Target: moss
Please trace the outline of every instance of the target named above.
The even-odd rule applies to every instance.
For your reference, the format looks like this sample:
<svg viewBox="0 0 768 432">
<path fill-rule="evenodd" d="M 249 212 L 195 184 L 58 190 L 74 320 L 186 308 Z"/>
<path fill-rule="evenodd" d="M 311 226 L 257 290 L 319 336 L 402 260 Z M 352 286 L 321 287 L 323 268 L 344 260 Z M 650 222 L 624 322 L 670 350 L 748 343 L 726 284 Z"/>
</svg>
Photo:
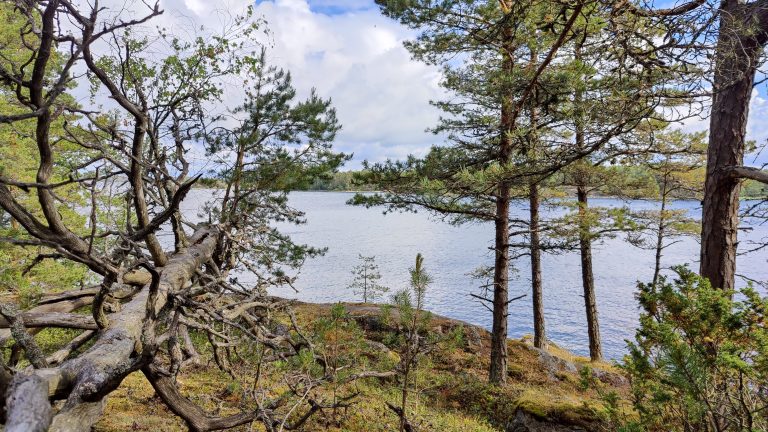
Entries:
<svg viewBox="0 0 768 432">
<path fill-rule="evenodd" d="M 95 432 L 127 431 L 125 430 L 181 432 L 188 430 L 183 421 L 171 413 L 155 395 L 153 389 L 140 372 L 135 372 L 124 379 L 120 387 L 108 397 L 104 415 L 94 428 Z"/>
<path fill-rule="evenodd" d="M 603 395 L 610 391 L 625 397 L 628 389 L 609 387 L 603 384 L 583 387 L 578 373 L 559 371 L 554 379 L 541 365 L 538 354 L 523 340 L 509 340 L 509 381 L 504 387 L 487 384 L 489 345 L 488 334 L 481 331 L 481 340 L 470 347 L 467 326 L 439 317 L 434 317 L 431 332 L 443 336 L 430 357 L 425 359 L 418 371 L 419 391 L 412 395 L 411 418 L 423 431 L 480 432 L 505 430 L 514 419 L 518 410 L 522 410 L 539 419 L 570 425 L 581 425 L 591 429 L 607 417 Z M 167 410 L 155 396 L 152 388 L 140 373 L 133 373 L 109 398 L 105 416 L 96 426 L 97 431 L 147 430 L 180 431 L 186 430 L 184 423 Z M 356 383 L 354 390 L 359 393 L 352 407 L 331 414 L 314 416 L 304 430 L 385 432 L 396 429 L 397 418 L 386 406 L 386 402 L 397 403 L 399 396 L 396 380 L 369 379 Z M 223 414 L 237 412 L 243 405 L 240 395 L 247 383 L 235 382 L 225 373 L 219 371 L 211 364 L 185 370 L 179 377 L 182 392 L 205 409 Z M 315 330 L 328 329 L 331 305 L 299 304 L 296 308 L 297 319 L 304 328 Z M 359 364 L 370 370 L 389 370 L 397 364 L 397 353 L 362 343 Z M 398 337 L 393 328 L 383 326 L 365 330 L 365 326 L 350 324 L 345 334 L 378 342 L 392 341 Z M 368 305 L 346 305 L 346 313 L 352 316 L 363 314 L 380 314 L 378 308 Z M 580 365 L 591 364 L 554 345 L 549 353 Z M 193 337 L 204 359 L 210 356 L 202 337 L 193 333 Z M 280 367 L 290 367 L 286 364 L 273 366 L 263 371 L 267 383 Z M 260 425 L 246 426 L 238 430 L 263 430 Z M 332 342 L 337 334 L 326 331 L 323 337 Z M 598 365 L 608 368 L 612 365 Z"/>
<path fill-rule="evenodd" d="M 83 330 L 54 328 L 44 328 L 34 336 L 35 340 L 46 355 L 50 354 L 63 347 L 68 344 L 71 340 L 82 332 Z"/>
</svg>

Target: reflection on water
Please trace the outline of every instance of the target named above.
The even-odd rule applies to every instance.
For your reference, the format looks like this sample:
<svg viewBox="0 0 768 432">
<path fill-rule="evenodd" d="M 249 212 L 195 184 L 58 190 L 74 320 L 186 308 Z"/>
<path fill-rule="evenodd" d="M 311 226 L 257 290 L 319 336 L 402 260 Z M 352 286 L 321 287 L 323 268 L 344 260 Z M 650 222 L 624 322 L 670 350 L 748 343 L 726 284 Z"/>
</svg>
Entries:
<svg viewBox="0 0 768 432">
<path fill-rule="evenodd" d="M 425 255 L 425 265 L 435 280 L 427 295 L 427 308 L 436 313 L 490 328 L 491 316 L 487 309 L 468 294 L 478 292 L 480 282 L 467 275 L 476 268 L 492 263 L 491 249 L 494 228 L 489 224 L 474 224 L 455 227 L 435 220 L 424 213 L 383 215 L 380 209 L 367 209 L 345 205 L 352 193 L 298 192 L 290 194 L 291 204 L 306 213 L 308 225 L 281 227 L 298 242 L 329 248 L 326 255 L 305 263 L 297 283 L 298 294 L 289 289 L 274 290 L 271 294 L 315 302 L 358 301 L 347 286 L 351 281 L 351 269 L 357 262 L 358 254 L 375 255 L 382 274 L 382 283 L 394 289 L 407 285 L 409 268 L 417 252 Z M 617 238 L 594 245 L 594 269 L 603 345 L 607 357 L 617 359 L 625 353 L 625 340 L 633 337 L 639 309 L 634 296 L 637 281 L 649 281 L 653 271 L 653 251 L 638 249 Z M 588 354 L 586 327 L 578 255 L 570 253 L 543 256 L 544 294 L 548 336 L 557 343 L 580 354 Z M 532 332 L 531 300 L 529 296 L 510 304 L 509 322 L 510 337 L 519 337 Z M 699 246 L 695 239 L 685 239 L 665 250 L 663 266 L 687 263 L 697 269 Z M 768 280 L 765 251 L 739 257 L 739 273 L 758 280 Z M 510 290 L 511 298 L 530 291 L 528 258 L 524 257 L 514 262 Z M 211 191 L 193 190 L 183 204 L 185 214 L 196 214 L 201 206 L 211 195 Z M 741 240 L 768 238 L 768 227 L 757 226 L 741 235 Z M 688 209 L 694 217 L 700 213 L 699 202 L 680 201 L 673 207 Z M 620 206 L 626 203 L 613 199 L 592 199 L 591 204 L 598 206 Z M 512 216 L 527 217 L 527 208 L 524 203 L 515 203 Z M 633 208 L 653 208 L 654 202 L 631 202 Z"/>
</svg>

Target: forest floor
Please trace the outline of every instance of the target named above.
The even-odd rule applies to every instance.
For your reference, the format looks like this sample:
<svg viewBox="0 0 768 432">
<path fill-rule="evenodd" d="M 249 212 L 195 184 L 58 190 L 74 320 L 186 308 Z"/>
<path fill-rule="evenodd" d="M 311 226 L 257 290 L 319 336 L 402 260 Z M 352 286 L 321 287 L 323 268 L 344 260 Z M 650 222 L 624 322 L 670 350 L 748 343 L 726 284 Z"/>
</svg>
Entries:
<svg viewBox="0 0 768 432">
<path fill-rule="evenodd" d="M 496 431 L 591 431 L 612 430 L 613 421 L 633 415 L 625 402 L 629 385 L 616 367 L 606 363 L 591 363 L 551 344 L 546 351 L 534 349 L 527 338 L 509 341 L 508 383 L 503 386 L 491 386 L 486 382 L 491 335 L 480 327 L 433 315 L 428 325 L 434 348 L 420 361 L 416 376 L 416 391 L 410 395 L 409 418 L 419 431 L 460 431 L 473 432 Z M 389 308 L 366 304 L 345 304 L 345 323 L 340 333 L 324 332 L 326 343 L 338 343 L 340 356 L 353 356 L 356 364 L 370 370 L 393 370 L 399 361 L 397 346 L 398 331 Z M 361 431 L 372 432 L 397 430 L 398 418 L 386 403 L 398 404 L 399 398 L 398 378 L 365 378 L 335 390 L 339 396 L 357 393 L 349 408 L 315 414 L 302 430 L 313 431 Z M 126 378 L 118 389 L 110 395 L 104 417 L 95 427 L 95 431 L 187 431 L 183 421 L 169 411 L 139 371 Z M 219 370 L 208 353 L 201 351 L 201 362 L 183 371 L 178 378 L 183 393 L 210 412 L 223 415 L 236 412 L 247 384 Z M 327 330 L 332 305 L 296 303 L 295 313 L 302 328 L 313 329 L 320 325 Z M 255 423 L 237 429 L 244 431 L 262 431 L 262 426 Z M 333 389 L 321 389 L 329 398 Z"/>
</svg>

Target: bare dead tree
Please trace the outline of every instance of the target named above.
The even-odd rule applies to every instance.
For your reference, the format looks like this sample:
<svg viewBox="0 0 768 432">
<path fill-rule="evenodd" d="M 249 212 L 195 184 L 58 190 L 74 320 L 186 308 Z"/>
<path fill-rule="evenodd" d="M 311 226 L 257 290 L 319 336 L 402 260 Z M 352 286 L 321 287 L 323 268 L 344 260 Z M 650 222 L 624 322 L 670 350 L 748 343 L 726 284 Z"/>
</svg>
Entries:
<svg viewBox="0 0 768 432">
<path fill-rule="evenodd" d="M 332 377 L 300 370 L 282 377 L 286 390 L 271 398 L 258 382 L 238 415 L 212 416 L 180 393 L 175 376 L 198 357 L 190 332 L 207 339 L 217 365 L 234 376 L 252 371 L 238 347 L 259 346 L 258 364 L 289 358 L 305 351 L 320 359 L 311 340 L 302 334 L 288 304 L 265 295 L 268 287 L 293 283 L 283 269 L 299 266 L 305 257 L 321 251 L 295 244 L 270 226 L 275 219 L 301 223 L 301 213 L 287 206 L 286 193 L 292 187 L 335 169 L 346 159 L 330 147 L 338 127 L 331 104 L 314 95 L 304 102 L 294 102 L 295 92 L 283 73 L 265 65 L 263 56 L 249 56 L 259 23 L 247 12 L 222 33 L 184 42 L 168 34 L 148 35 L 145 24 L 162 13 L 158 2 L 129 18 L 111 15 L 96 2 L 84 9 L 71 0 L 4 1 L 2 5 L 20 19 L 15 58 L 0 58 L 0 91 L 12 100 L 11 108 L 0 113 L 1 125 L 33 124 L 38 163 L 35 179 L 0 176 L 0 208 L 23 229 L 19 235 L 1 240 L 18 246 L 39 248 L 41 255 L 32 263 L 53 258 L 88 267 L 93 286 L 43 296 L 37 306 L 23 312 L 9 304 L 0 308 L 0 341 L 14 340 L 32 367 L 3 367 L 0 382 L 6 408 L 5 427 L 8 431 L 88 431 L 101 416 L 106 398 L 129 373 L 141 371 L 171 411 L 183 418 L 191 429 L 205 432 L 259 421 L 268 431 L 300 428 L 313 413 L 333 407 L 336 402 L 325 402 L 315 390 Z M 210 156 L 227 189 L 206 223 L 193 223 L 180 212 L 180 204 L 198 177 L 192 177 L 188 152 L 198 142 L 210 143 Z M 44 357 L 34 341 L 33 331 L 50 326 L 83 330 L 56 353 Z M 88 198 L 86 227 L 70 223 L 61 216 L 62 209 L 75 207 L 58 193 L 71 189 Z M 94 100 L 108 100 L 108 109 L 87 110 L 66 93 L 70 88 L 87 85 L 90 78 Z M 242 81 L 243 75 L 252 79 L 240 108 L 222 107 L 229 79 Z M 281 316 L 291 321 L 293 332 L 275 330 L 274 319 Z M 233 273 L 249 270 L 257 279 L 253 285 L 240 281 Z M 224 129 L 224 116 L 238 119 L 238 128 Z M 61 147 L 75 148 L 76 159 L 63 158 Z M 161 241 L 160 231 L 172 232 L 173 244 Z M 92 310 L 92 316 L 73 313 L 86 306 Z M 227 155 L 233 148 L 238 158 L 234 164 Z M 351 380 L 369 376 L 363 373 L 352 375 Z M 151 54 L 163 50 L 163 59 Z"/>
</svg>

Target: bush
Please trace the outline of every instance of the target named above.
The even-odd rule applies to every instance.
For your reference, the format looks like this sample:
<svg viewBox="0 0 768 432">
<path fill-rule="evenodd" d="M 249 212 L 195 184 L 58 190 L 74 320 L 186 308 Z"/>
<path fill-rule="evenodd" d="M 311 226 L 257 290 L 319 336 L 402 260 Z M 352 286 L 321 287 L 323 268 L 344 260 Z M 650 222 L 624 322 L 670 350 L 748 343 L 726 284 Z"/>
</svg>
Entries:
<svg viewBox="0 0 768 432">
<path fill-rule="evenodd" d="M 768 307 L 768 300 L 760 297 L 750 286 L 736 293 L 715 288 L 685 267 L 677 267 L 677 279 L 670 284 L 665 277 L 655 286 L 640 283 L 639 301 L 643 310 L 635 343 L 629 342 L 630 353 L 622 365 L 631 377 L 633 403 L 645 429 L 655 431 L 747 431 L 768 430 L 768 333 L 765 313 Z"/>
</svg>

